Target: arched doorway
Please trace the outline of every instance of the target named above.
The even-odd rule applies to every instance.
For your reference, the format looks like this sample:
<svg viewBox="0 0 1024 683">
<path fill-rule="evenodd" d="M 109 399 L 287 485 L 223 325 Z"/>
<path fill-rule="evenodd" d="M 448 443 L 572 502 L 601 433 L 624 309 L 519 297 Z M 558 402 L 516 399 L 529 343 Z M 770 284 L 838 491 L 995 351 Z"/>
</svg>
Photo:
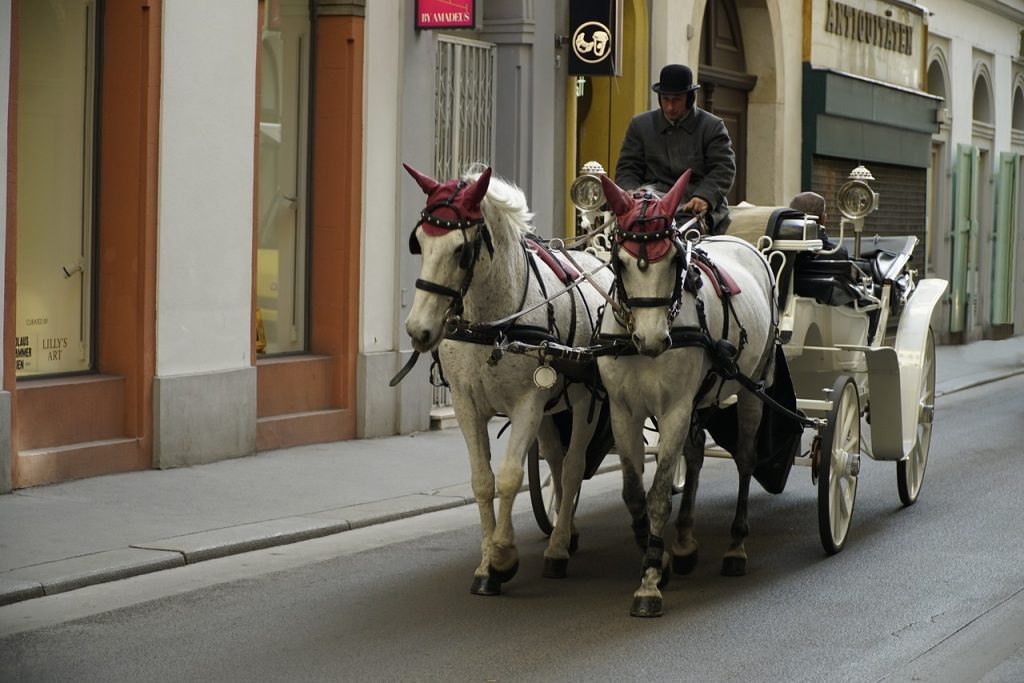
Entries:
<svg viewBox="0 0 1024 683">
<path fill-rule="evenodd" d="M 756 85 L 757 77 L 747 72 L 743 41 L 739 19 L 734 0 L 707 0 L 702 26 L 700 60 L 698 78 L 701 88 L 698 92 L 698 106 L 723 119 L 731 137 L 736 157 L 737 171 L 735 182 L 728 196 L 729 205 L 736 205 L 747 197 L 746 181 L 748 94 Z"/>
</svg>

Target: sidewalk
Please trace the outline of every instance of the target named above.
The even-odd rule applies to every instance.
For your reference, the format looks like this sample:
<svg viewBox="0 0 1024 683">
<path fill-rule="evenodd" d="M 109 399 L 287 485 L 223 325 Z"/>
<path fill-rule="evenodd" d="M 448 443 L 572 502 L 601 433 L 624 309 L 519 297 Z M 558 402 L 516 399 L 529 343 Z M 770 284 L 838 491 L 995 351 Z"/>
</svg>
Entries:
<svg viewBox="0 0 1024 683">
<path fill-rule="evenodd" d="M 457 428 L 409 435 L 304 446 L 188 468 L 123 473 L 22 490 L 0 497 L 0 605 L 233 554 L 327 535 L 473 502 L 464 443 Z M 1024 335 L 1001 341 L 981 341 L 963 346 L 941 346 L 936 349 L 937 397 L 1024 372 Z"/>
</svg>

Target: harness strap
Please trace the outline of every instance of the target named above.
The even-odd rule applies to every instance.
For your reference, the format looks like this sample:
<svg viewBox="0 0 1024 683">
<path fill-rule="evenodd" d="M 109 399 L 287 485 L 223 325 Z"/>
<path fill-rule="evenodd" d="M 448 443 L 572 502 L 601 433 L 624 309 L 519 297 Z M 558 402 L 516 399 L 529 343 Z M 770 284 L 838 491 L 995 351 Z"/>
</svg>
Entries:
<svg viewBox="0 0 1024 683">
<path fill-rule="evenodd" d="M 454 299 L 460 297 L 461 293 L 458 291 L 438 284 L 433 282 L 417 278 L 415 282 L 415 287 L 419 289 L 444 296 L 450 297 Z"/>
<path fill-rule="evenodd" d="M 390 380 L 389 385 L 391 387 L 396 387 L 413 368 L 418 360 L 420 353 L 414 350 L 410 358 L 397 374 Z"/>
</svg>

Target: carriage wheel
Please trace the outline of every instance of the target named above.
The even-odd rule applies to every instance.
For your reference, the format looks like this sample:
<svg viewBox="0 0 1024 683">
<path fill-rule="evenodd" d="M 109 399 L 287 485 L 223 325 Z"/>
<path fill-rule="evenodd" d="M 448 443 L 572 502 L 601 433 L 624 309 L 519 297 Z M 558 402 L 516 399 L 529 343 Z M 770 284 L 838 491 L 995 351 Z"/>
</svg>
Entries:
<svg viewBox="0 0 1024 683">
<path fill-rule="evenodd" d="M 835 383 L 831 397 L 833 406 L 828 416 L 828 423 L 823 432 L 817 464 L 818 504 L 818 522 L 820 537 L 825 551 L 830 554 L 838 553 L 845 543 L 851 520 L 855 501 L 860 463 L 860 410 L 857 386 L 851 377 L 842 374 Z"/>
<path fill-rule="evenodd" d="M 551 534 L 557 521 L 558 511 L 557 503 L 555 499 L 555 489 L 551 471 L 546 462 L 540 455 L 538 442 L 534 441 L 527 453 L 527 466 L 530 497 L 535 518 L 540 529 L 546 536 Z M 579 491 L 574 502 L 573 511 L 579 504 Z"/>
<path fill-rule="evenodd" d="M 933 331 L 929 328 L 922 360 L 921 375 L 918 397 L 917 426 L 915 444 L 905 459 L 897 462 L 897 481 L 900 500 L 906 506 L 914 504 L 919 496 L 925 473 L 929 453 L 934 412 L 935 384 L 935 356 Z"/>
</svg>

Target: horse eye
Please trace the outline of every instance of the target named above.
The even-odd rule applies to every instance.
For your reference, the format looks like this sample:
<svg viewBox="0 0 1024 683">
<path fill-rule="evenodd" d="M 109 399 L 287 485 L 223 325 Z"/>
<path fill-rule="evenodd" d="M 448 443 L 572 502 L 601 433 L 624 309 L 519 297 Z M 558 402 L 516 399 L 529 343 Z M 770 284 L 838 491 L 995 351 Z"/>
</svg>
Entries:
<svg viewBox="0 0 1024 683">
<path fill-rule="evenodd" d="M 454 252 L 453 253 L 455 257 L 460 257 L 463 251 L 465 245 L 463 244 L 455 248 Z"/>
</svg>

